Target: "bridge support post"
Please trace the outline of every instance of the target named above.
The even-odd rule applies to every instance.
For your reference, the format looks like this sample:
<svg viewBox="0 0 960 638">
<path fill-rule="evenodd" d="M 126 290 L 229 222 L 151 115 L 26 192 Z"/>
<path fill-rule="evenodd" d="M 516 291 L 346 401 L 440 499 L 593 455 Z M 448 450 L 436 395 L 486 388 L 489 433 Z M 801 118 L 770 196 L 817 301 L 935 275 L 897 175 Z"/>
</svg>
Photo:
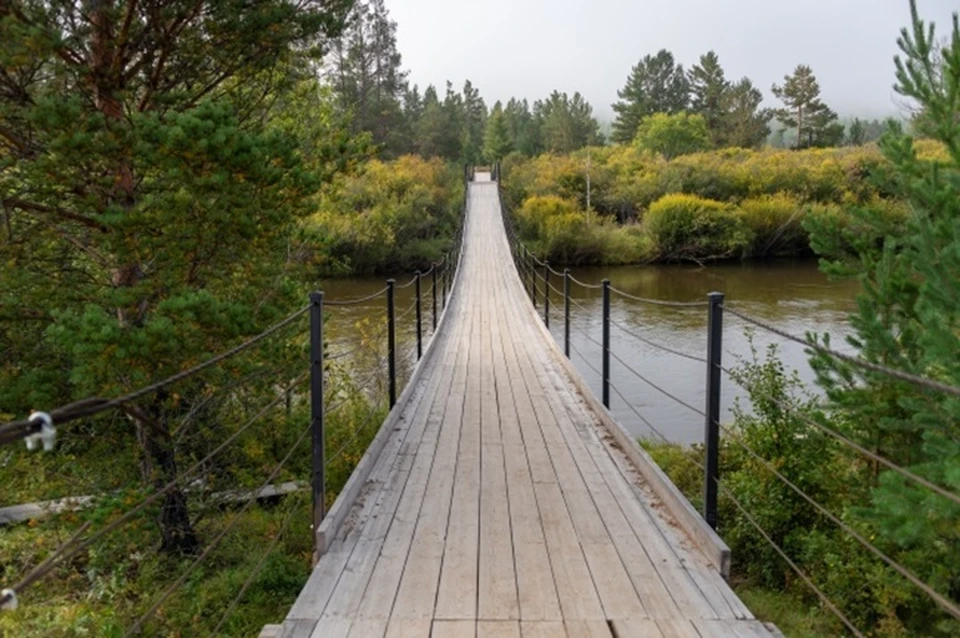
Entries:
<svg viewBox="0 0 960 638">
<path fill-rule="evenodd" d="M 438 264 L 434 264 L 432 271 L 432 325 L 434 333 L 436 333 L 438 316 L 437 307 L 437 273 L 439 266 Z"/>
<path fill-rule="evenodd" d="M 609 279 L 602 279 L 602 311 L 603 315 L 602 328 L 602 398 L 603 404 L 608 410 L 610 407 L 610 301 L 611 297 L 610 292 L 610 283 Z"/>
<path fill-rule="evenodd" d="M 722 332 L 724 293 L 714 292 L 708 295 L 707 365 L 706 378 L 705 433 L 705 468 L 703 518 L 715 530 L 718 524 L 717 515 L 717 508 L 719 473 L 719 430 L 721 383 Z"/>
<path fill-rule="evenodd" d="M 571 287 L 569 267 L 564 269 L 564 352 L 567 358 L 570 359 L 570 285 Z"/>
<path fill-rule="evenodd" d="M 310 293 L 310 348 L 311 356 L 310 381 L 312 449 L 312 519 L 315 551 L 313 558 L 314 565 L 320 558 L 318 532 L 325 515 L 325 448 L 324 415 L 323 340 L 323 291 Z"/>
<path fill-rule="evenodd" d="M 536 266 L 535 262 L 531 262 L 530 267 L 530 276 L 531 274 L 530 284 L 531 296 L 534 309 L 537 307 L 537 299 L 536 278 L 537 280 L 536 271 Z"/>
<path fill-rule="evenodd" d="M 445 310 L 447 303 L 447 293 L 449 278 L 449 269 L 450 255 L 448 252 L 443 259 L 444 265 L 441 277 L 442 287 L 442 309 Z"/>
<path fill-rule="evenodd" d="M 549 262 L 545 261 L 543 267 L 543 272 L 544 284 L 543 288 L 544 298 L 544 319 L 545 325 L 549 330 L 550 324 L 550 276 Z"/>
<path fill-rule="evenodd" d="M 415 295 L 416 293 L 416 319 L 417 341 L 417 360 L 419 361 L 422 357 L 422 320 L 421 285 L 421 271 L 417 269 L 416 274 Z"/>
<path fill-rule="evenodd" d="M 396 403 L 396 328 L 395 305 L 395 279 L 390 279 L 386 281 L 387 289 L 387 311 L 388 333 L 388 365 L 389 403 L 391 410 Z"/>
</svg>

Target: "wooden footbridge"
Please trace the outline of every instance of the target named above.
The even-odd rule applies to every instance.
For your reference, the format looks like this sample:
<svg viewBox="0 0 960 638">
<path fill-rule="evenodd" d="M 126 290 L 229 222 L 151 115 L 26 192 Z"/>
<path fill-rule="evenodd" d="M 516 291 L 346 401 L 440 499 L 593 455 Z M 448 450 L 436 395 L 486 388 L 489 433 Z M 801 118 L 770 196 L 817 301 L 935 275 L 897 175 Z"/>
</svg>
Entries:
<svg viewBox="0 0 960 638">
<path fill-rule="evenodd" d="M 770 636 L 777 632 L 756 620 L 723 579 L 729 567 L 729 550 L 632 439 L 598 403 L 551 338 L 528 301 L 512 259 L 502 219 L 497 184 L 480 173 L 469 186 L 463 250 L 458 275 L 437 332 L 396 406 L 318 531 L 321 552 L 312 575 L 282 625 L 267 626 L 261 635 L 287 638 L 516 637 L 649 637 Z"/>
</svg>

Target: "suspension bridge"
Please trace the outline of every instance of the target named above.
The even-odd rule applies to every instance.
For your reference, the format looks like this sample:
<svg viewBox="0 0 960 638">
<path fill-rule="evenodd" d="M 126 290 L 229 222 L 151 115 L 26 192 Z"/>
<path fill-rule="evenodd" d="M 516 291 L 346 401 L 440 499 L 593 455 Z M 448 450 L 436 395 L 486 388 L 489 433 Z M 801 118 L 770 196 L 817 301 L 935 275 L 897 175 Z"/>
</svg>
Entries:
<svg viewBox="0 0 960 638">
<path fill-rule="evenodd" d="M 518 636 L 769 636 L 772 632 L 755 619 L 722 578 L 729 561 L 726 547 L 640 449 L 594 402 L 530 306 L 513 262 L 501 214 L 497 183 L 481 172 L 469 186 L 462 255 L 452 295 L 438 331 L 392 415 L 321 526 L 322 553 L 307 584 L 282 625 L 265 629 L 262 635 L 288 638 Z"/>
<path fill-rule="evenodd" d="M 210 372 L 264 344 L 284 339 L 309 316 L 310 368 L 277 372 L 268 402 L 231 429 L 216 446 L 194 454 L 136 502 L 108 520 L 87 520 L 71 531 L 72 535 L 0 592 L 0 611 L 12 614 L 31 587 L 140 517 L 200 491 L 218 456 L 243 441 L 264 435 L 255 428 L 294 396 L 309 399 L 311 419 L 291 434 L 296 438 L 257 488 L 205 494 L 213 503 L 231 502 L 238 510 L 194 555 L 177 577 L 142 608 L 123 636 L 150 633 L 150 621 L 235 527 L 243 514 L 265 497 L 292 499 L 288 513 L 226 610 L 208 610 L 218 618 L 213 634 L 218 636 L 284 536 L 305 493 L 312 497 L 313 570 L 282 623 L 262 627 L 261 638 L 544 637 L 624 638 L 629 636 L 709 638 L 779 636 L 777 628 L 756 619 L 728 585 L 731 553 L 717 531 L 718 496 L 723 495 L 852 636 L 865 635 L 800 567 L 720 478 L 719 451 L 721 434 L 881 563 L 930 598 L 947 615 L 960 621 L 960 606 L 800 487 L 720 421 L 721 381 L 726 378 L 788 412 L 797 410 L 722 365 L 723 313 L 745 324 L 797 343 L 859 370 L 924 389 L 932 397 L 960 397 L 960 388 L 904 370 L 891 368 L 792 334 L 726 304 L 722 294 L 712 292 L 704 301 L 670 302 L 631 295 L 606 282 L 584 283 L 540 260 L 517 239 L 504 206 L 497 165 L 492 174 L 467 172 L 463 220 L 451 253 L 401 286 L 390 279 L 382 290 L 358 299 L 329 299 L 315 292 L 307 305 L 252 338 L 193 367 L 115 398 L 89 398 L 0 426 L 0 446 L 26 439 L 28 449 L 54 450 L 60 426 L 117 410 L 132 410 L 139 401 Z M 653 435 L 668 440 L 611 378 L 611 359 L 638 382 L 704 421 L 703 454 L 681 454 L 703 476 L 702 513 L 695 509 L 608 410 L 615 393 Z M 387 346 L 368 377 L 353 379 L 352 387 L 372 400 L 366 414 L 332 437 L 328 424 L 350 400 L 341 389 L 327 387 L 330 363 L 347 362 L 365 347 L 361 343 L 330 353 L 323 326 L 338 309 L 384 303 L 386 319 L 371 338 Z M 640 329 L 611 319 L 611 297 L 627 303 L 672 306 L 683 312 L 704 310 L 707 348 L 703 356 L 648 339 Z M 610 328 L 645 345 L 706 366 L 703 410 L 670 393 L 618 355 Z M 960 497 L 939 482 L 897 464 L 812 413 L 796 412 L 795 417 L 851 454 L 898 474 L 912 485 L 960 506 Z M 87 508 L 97 496 L 78 496 L 2 509 L 0 525 Z M 602 334 L 592 335 L 570 322 L 571 285 L 587 288 L 602 297 Z M 329 510 L 325 507 L 331 463 L 371 441 Z M 178 431 L 211 401 L 250 380 L 241 378 L 218 386 L 207 379 L 209 394 L 186 412 Z M 309 454 L 310 480 L 278 482 L 292 461 Z M 602 381 L 597 398 L 570 360 L 574 354 Z M 574 329 L 600 349 L 599 363 L 584 355 L 570 339 Z M 399 352 L 397 324 L 415 334 L 413 351 Z M 548 330 L 558 314 L 564 329 L 559 345 Z M 397 291 L 414 297 L 409 305 L 397 312 Z M 406 379 L 399 368 L 404 361 L 415 367 Z"/>
</svg>

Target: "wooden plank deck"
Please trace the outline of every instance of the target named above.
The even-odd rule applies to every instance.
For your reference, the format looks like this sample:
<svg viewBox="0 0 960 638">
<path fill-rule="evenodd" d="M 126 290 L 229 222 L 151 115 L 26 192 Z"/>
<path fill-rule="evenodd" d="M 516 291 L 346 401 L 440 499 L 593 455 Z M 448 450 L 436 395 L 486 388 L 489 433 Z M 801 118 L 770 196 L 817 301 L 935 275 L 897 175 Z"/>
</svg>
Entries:
<svg viewBox="0 0 960 638">
<path fill-rule="evenodd" d="M 558 364 L 555 347 L 536 320 L 511 261 L 494 183 L 480 173 L 470 188 L 461 271 L 445 320 L 406 401 L 398 404 L 399 418 L 351 507 L 277 635 L 287 638 L 567 637 L 575 638 L 775 636 L 777 631 L 755 620 L 699 548 L 647 486 L 579 391 L 567 368 Z"/>
</svg>

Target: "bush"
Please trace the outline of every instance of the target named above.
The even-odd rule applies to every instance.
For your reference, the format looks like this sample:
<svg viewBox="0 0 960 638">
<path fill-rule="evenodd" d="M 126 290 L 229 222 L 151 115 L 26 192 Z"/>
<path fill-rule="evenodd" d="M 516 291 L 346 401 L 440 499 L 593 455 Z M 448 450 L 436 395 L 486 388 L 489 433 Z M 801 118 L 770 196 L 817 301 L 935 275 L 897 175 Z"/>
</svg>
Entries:
<svg viewBox="0 0 960 638">
<path fill-rule="evenodd" d="M 739 212 L 754 238 L 750 250 L 750 256 L 796 255 L 805 251 L 810 243 L 802 225 L 805 208 L 795 197 L 785 193 L 775 194 L 744 200 L 739 207 Z"/>
<path fill-rule="evenodd" d="M 734 209 L 723 203 L 691 195 L 675 194 L 665 196 L 653 203 L 644 218 L 644 226 L 655 244 L 661 258 L 670 260 L 693 259 L 712 259 L 728 257 L 746 253 L 752 241 L 751 234 L 742 218 Z"/>
</svg>

